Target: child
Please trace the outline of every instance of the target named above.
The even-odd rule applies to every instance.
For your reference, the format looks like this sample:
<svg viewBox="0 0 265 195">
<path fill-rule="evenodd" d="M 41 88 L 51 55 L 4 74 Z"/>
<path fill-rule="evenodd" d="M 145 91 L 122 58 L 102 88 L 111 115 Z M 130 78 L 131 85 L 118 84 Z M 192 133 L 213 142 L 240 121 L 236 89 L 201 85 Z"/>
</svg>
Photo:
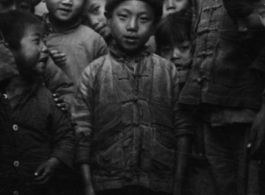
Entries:
<svg viewBox="0 0 265 195">
<path fill-rule="evenodd" d="M 162 15 L 162 0 L 111 0 L 106 3 L 106 14 L 115 44 L 110 47 L 110 53 L 92 62 L 84 71 L 78 83 L 73 110 L 73 121 L 77 122 L 76 131 L 79 141 L 76 160 L 81 169 L 85 185 L 86 194 L 102 193 L 107 194 L 166 194 L 181 193 L 185 173 L 186 159 L 189 149 L 190 126 L 189 119 L 177 103 L 179 91 L 179 80 L 177 71 L 174 65 L 168 61 L 150 52 L 145 45 L 152 34 L 158 21 Z"/>
<path fill-rule="evenodd" d="M 0 152 L 0 194 L 6 195 L 11 194 L 49 194 L 53 191 L 51 179 L 54 173 L 60 165 L 69 167 L 72 163 L 76 145 L 76 139 L 72 130 L 71 124 L 67 116 L 60 110 L 56 106 L 53 100 L 52 95 L 41 83 L 41 76 L 45 70 L 48 57 L 48 51 L 42 40 L 43 34 L 42 26 L 38 19 L 28 13 L 17 11 L 13 11 L 0 15 L 0 29 L 7 44 L 15 59 L 18 74 L 3 74 L 7 70 L 5 64 L 0 64 L 1 73 L 0 84 L 0 131 L 1 137 Z"/>
<path fill-rule="evenodd" d="M 202 1 L 198 0 L 197 20 L 195 28 L 197 37 L 192 66 L 189 76 L 179 98 L 179 102 L 196 109 L 201 120 L 204 138 L 204 147 L 205 156 L 210 163 L 214 178 L 213 180 L 216 185 L 216 190 L 220 195 L 237 194 L 245 194 L 248 187 L 255 192 L 257 184 L 257 172 L 255 162 L 248 163 L 246 146 L 247 146 L 251 126 L 261 105 L 262 99 L 262 92 L 265 86 L 264 84 L 251 69 L 255 62 L 260 45 L 251 45 L 254 47 L 247 47 L 245 42 L 239 34 L 237 24 L 229 17 L 222 0 L 208 0 Z M 237 2 L 244 2 L 242 0 Z"/>
<path fill-rule="evenodd" d="M 155 39 L 157 47 L 157 54 L 166 59 L 172 62 L 176 67 L 180 74 L 180 84 L 182 89 L 186 81 L 191 64 L 192 60 L 191 49 L 192 39 L 191 34 L 192 12 L 188 10 L 182 10 L 182 11 L 171 14 L 161 20 L 160 24 L 159 24 L 155 33 Z"/>
<path fill-rule="evenodd" d="M 45 84 L 47 88 L 51 90 L 54 94 L 55 100 L 57 104 L 62 110 L 66 110 L 70 107 L 72 100 L 74 89 L 73 83 L 71 81 L 65 73 L 59 68 L 55 65 L 53 64 L 49 64 L 46 68 L 43 78 Z M 6 46 L 5 42 L 0 31 L 0 43 L 2 50 L 3 54 L 1 57 L 0 62 L 3 63 L 7 64 L 11 66 L 15 66 L 14 59 L 13 55 L 12 54 L 11 55 L 9 50 Z M 4 12 L 8 12 L 14 9 L 17 9 L 18 7 L 17 1 L 8 1 L 8 5 L 5 0 L 0 0 L 0 13 Z M 56 56 L 52 55 L 51 55 L 54 60 L 58 63 L 56 60 Z"/>
<path fill-rule="evenodd" d="M 86 0 L 77 0 L 73 1 L 65 0 L 46 0 L 47 8 L 49 12 L 44 19 L 45 27 L 46 41 L 47 45 L 50 50 L 56 50 L 65 54 L 67 58 L 66 60 L 66 64 L 59 67 L 71 78 L 75 85 L 79 77 L 86 66 L 91 62 L 101 56 L 107 54 L 107 47 L 102 37 L 95 32 L 89 28 L 81 24 L 81 14 L 85 1 Z M 53 62 L 49 60 L 48 64 Z"/>
<path fill-rule="evenodd" d="M 191 4 L 191 0 L 163 0 L 163 17 L 167 17 L 169 14 L 181 11 L 182 10 L 189 8 Z"/>
<path fill-rule="evenodd" d="M 105 12 L 105 8 L 106 0 L 87 0 L 85 4 L 85 7 L 83 13 L 85 17 L 88 21 L 87 20 L 89 26 L 103 37 L 106 42 L 109 45 L 112 40 L 111 35 L 111 33 L 109 27 L 107 26 L 107 22 L 106 18 L 104 14 Z"/>
</svg>

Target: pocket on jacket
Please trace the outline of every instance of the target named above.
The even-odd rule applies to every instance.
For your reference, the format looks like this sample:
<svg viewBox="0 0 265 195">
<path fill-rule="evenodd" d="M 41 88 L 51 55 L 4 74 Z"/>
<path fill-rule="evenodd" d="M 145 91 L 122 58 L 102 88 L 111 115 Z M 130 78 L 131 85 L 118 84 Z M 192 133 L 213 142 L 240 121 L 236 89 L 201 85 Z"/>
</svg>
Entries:
<svg viewBox="0 0 265 195">
<path fill-rule="evenodd" d="M 162 179 L 163 177 L 163 180 L 168 180 L 172 179 L 175 170 L 176 158 L 175 148 L 175 144 L 173 141 L 173 136 L 170 138 L 165 137 L 159 134 L 158 134 L 154 136 L 153 141 L 153 146 L 151 162 L 152 172 L 153 172 Z"/>
<path fill-rule="evenodd" d="M 110 176 L 115 175 L 123 170 L 123 154 L 122 149 L 121 142 L 122 141 L 118 140 L 113 143 L 109 142 L 112 145 L 107 144 L 107 146 L 99 149 L 95 149 L 93 152 L 92 163 L 93 169 L 96 173 L 98 171 L 103 172 L 104 176 Z"/>
</svg>

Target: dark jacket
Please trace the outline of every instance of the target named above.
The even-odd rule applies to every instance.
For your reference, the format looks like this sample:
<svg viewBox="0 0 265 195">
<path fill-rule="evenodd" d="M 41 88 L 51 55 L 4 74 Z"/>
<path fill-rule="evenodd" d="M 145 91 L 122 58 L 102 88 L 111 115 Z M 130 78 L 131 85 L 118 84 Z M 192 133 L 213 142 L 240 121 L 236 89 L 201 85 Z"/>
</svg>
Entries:
<svg viewBox="0 0 265 195">
<path fill-rule="evenodd" d="M 190 135 L 190 122 L 181 113 L 177 101 L 179 93 L 179 77 L 176 69 L 174 65 L 168 61 L 158 56 L 147 51 L 143 51 L 136 60 L 137 65 L 135 69 L 129 66 L 126 55 L 118 51 L 115 46 L 110 49 L 111 53 L 98 59 L 89 65 L 83 73 L 78 84 L 74 103 L 73 120 L 77 123 L 76 130 L 79 141 L 76 159 L 77 163 L 90 163 L 92 170 L 93 180 L 96 190 L 115 189 L 125 186 L 139 185 L 153 190 L 167 192 L 172 192 L 174 183 L 174 174 L 176 167 L 175 163 L 176 147 L 176 137 L 183 135 Z"/>
<path fill-rule="evenodd" d="M 31 184 L 36 170 L 40 164 L 52 157 L 58 158 L 62 163 L 68 166 L 71 166 L 73 161 L 76 145 L 76 139 L 70 121 L 65 113 L 62 112 L 55 104 L 51 93 L 42 85 L 36 84 L 17 97 L 17 100 L 15 106 L 9 106 L 11 105 L 5 94 L 3 86 L 1 86 L 0 95 L 0 187 L 0 194 L 7 194 L 15 191 L 22 192 L 19 194 L 31 194 L 24 191 L 31 189 Z"/>
<path fill-rule="evenodd" d="M 238 108 L 259 109 L 262 101 L 262 92 L 265 86 L 265 82 L 261 82 L 252 69 L 264 70 L 264 64 L 258 62 L 263 59 L 258 57 L 256 62 L 255 60 L 260 49 L 257 45 L 247 46 L 243 42 L 238 34 L 237 27 L 228 16 L 221 0 L 198 0 L 198 11 L 194 13 L 198 13 L 197 25 L 195 27 L 195 31 L 197 36 L 192 68 L 187 82 L 180 96 L 180 102 L 185 104 L 196 105 L 202 103 L 206 103 L 214 105 Z"/>
</svg>

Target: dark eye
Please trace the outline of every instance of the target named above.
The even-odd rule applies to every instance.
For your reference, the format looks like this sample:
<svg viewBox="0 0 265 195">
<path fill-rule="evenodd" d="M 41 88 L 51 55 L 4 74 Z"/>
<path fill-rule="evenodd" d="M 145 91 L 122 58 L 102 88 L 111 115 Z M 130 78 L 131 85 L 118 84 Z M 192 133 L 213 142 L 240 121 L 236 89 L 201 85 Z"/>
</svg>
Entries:
<svg viewBox="0 0 265 195">
<path fill-rule="evenodd" d="M 127 15 L 125 14 L 119 14 L 119 16 L 118 14 L 119 18 L 123 20 L 123 19 L 127 19 Z"/>
<path fill-rule="evenodd" d="M 40 38 L 37 38 L 32 41 L 36 43 L 36 44 L 40 44 Z"/>
<path fill-rule="evenodd" d="M 96 7 L 94 7 L 91 11 L 91 13 L 95 14 L 97 11 L 98 13 L 98 11 L 100 7 L 98 6 Z"/>
<path fill-rule="evenodd" d="M 19 7 L 21 10 L 28 10 L 29 8 L 29 6 L 24 4 L 20 4 Z"/>
<path fill-rule="evenodd" d="M 146 22 L 150 20 L 148 17 L 140 17 L 140 21 L 142 22 Z"/>
<path fill-rule="evenodd" d="M 180 49 L 183 51 L 185 51 L 189 49 L 191 47 L 187 46 L 182 46 Z"/>
</svg>

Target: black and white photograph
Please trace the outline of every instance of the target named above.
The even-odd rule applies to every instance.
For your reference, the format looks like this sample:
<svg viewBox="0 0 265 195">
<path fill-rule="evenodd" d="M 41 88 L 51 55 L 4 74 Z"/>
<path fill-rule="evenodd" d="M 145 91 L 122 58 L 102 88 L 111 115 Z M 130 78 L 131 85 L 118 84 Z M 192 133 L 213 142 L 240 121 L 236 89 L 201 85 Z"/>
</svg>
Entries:
<svg viewBox="0 0 265 195">
<path fill-rule="evenodd" d="M 0 0 L 0 195 L 265 195 L 265 0 Z"/>
</svg>

